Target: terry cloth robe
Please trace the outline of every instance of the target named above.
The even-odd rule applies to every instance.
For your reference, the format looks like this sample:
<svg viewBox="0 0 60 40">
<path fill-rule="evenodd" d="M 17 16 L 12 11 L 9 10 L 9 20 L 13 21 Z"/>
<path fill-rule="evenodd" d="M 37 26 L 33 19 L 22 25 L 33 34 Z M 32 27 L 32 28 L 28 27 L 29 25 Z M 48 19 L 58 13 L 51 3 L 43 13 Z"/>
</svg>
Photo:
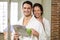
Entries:
<svg viewBox="0 0 60 40">
<path fill-rule="evenodd" d="M 34 16 L 32 16 L 32 17 L 26 26 L 26 28 L 32 28 L 39 33 L 39 40 L 46 40 L 45 37 L 46 37 L 42 24 L 36 20 Z M 19 39 L 21 40 L 38 40 L 36 37 L 32 36 L 30 37 L 25 37 Z M 22 17 L 17 24 L 18 25 L 23 25 L 23 21 L 24 17 Z"/>
<path fill-rule="evenodd" d="M 45 30 L 44 30 L 46 34 L 46 39 L 49 40 L 50 40 L 50 28 L 51 30 L 50 25 L 49 19 L 48 21 L 46 18 L 43 18 L 43 22 Z"/>
<path fill-rule="evenodd" d="M 32 17 L 28 23 L 25 27 L 28 28 L 32 28 L 39 33 L 39 40 L 46 40 L 46 37 L 45 39 L 46 35 L 43 28 L 42 23 L 38 22 L 33 15 Z M 25 37 L 19 39 L 21 40 L 38 40 L 36 37 L 32 36 L 30 37 Z M 13 40 L 15 31 L 14 30 L 13 26 L 11 26 L 11 30 L 10 28 L 12 34 L 11 35 L 11 40 Z M 16 25 L 23 25 L 23 21 L 24 17 L 22 17 L 17 23 Z"/>
<path fill-rule="evenodd" d="M 41 28 L 41 23 L 43 27 L 43 30 L 45 30 L 41 32 L 43 32 L 42 34 L 40 33 L 41 34 L 39 40 L 50 40 L 50 24 L 48 20 L 44 18 L 43 19 L 43 24 L 40 22 L 36 19 L 39 23 Z M 44 37 L 44 35 L 45 35 L 45 36 Z"/>
</svg>

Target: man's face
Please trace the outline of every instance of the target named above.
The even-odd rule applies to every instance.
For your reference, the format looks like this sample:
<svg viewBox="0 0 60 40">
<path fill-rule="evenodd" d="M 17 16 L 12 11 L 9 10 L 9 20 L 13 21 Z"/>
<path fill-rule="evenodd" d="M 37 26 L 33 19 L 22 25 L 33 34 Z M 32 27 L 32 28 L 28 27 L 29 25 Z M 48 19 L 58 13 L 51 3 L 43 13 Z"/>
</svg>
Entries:
<svg viewBox="0 0 60 40">
<path fill-rule="evenodd" d="M 31 5 L 30 5 L 26 3 L 25 3 L 22 8 L 23 8 L 23 12 L 25 16 L 30 16 L 31 14 L 32 9 Z"/>
</svg>

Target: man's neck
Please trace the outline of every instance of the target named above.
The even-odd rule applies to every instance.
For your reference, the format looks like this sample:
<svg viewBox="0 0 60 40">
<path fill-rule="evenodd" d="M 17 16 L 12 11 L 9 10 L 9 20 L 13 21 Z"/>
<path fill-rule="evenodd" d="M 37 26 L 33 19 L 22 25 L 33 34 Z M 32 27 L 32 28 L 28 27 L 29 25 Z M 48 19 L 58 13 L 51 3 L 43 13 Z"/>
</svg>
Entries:
<svg viewBox="0 0 60 40">
<path fill-rule="evenodd" d="M 24 25 L 26 26 L 31 18 L 33 16 L 27 16 L 29 17 L 24 17 L 23 24 Z"/>
<path fill-rule="evenodd" d="M 28 20 L 31 19 L 32 15 L 28 16 L 24 16 L 26 17 L 24 19 Z"/>
</svg>

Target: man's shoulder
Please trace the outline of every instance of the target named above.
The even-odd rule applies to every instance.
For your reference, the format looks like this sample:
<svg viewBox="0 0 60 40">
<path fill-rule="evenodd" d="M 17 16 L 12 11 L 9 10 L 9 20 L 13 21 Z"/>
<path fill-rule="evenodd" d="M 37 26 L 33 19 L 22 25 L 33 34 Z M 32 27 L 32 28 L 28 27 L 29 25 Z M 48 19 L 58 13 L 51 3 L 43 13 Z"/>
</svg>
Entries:
<svg viewBox="0 0 60 40">
<path fill-rule="evenodd" d="M 22 21 L 24 17 L 21 17 L 18 22 Z"/>
<path fill-rule="evenodd" d="M 20 25 L 20 23 L 22 23 L 24 17 L 22 17 L 17 21 L 16 25 Z"/>
</svg>

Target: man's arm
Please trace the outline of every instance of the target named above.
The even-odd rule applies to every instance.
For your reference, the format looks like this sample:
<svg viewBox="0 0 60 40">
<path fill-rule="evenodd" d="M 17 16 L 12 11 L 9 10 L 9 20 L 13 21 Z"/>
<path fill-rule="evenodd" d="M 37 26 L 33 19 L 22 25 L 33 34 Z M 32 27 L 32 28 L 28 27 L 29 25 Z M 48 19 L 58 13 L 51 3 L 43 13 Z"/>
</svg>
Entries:
<svg viewBox="0 0 60 40">
<path fill-rule="evenodd" d="M 2 33 L 4 34 L 4 40 L 7 40 L 7 37 L 8 33 L 6 32 Z"/>
</svg>

